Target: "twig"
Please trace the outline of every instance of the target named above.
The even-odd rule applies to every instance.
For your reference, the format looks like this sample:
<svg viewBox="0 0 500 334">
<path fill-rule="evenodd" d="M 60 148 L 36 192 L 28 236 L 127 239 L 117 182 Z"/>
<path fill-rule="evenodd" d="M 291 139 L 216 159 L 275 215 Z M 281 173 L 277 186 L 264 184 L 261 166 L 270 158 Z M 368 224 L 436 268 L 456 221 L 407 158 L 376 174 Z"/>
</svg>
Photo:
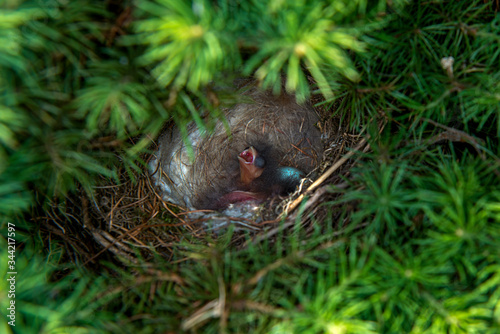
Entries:
<svg viewBox="0 0 500 334">
<path fill-rule="evenodd" d="M 345 156 L 340 159 L 332 166 L 320 177 L 302 194 L 289 205 L 287 209 L 282 212 L 278 218 L 279 219 L 284 217 L 294 210 L 301 203 L 305 196 L 309 194 L 320 185 L 327 179 L 338 169 L 346 162 L 358 151 L 366 144 L 367 140 L 368 139 L 364 138 L 359 143 L 352 151 L 348 152 Z M 385 126 L 385 121 L 381 121 L 379 124 L 379 134 L 382 132 Z M 364 154 L 370 149 L 370 145 L 368 143 L 363 150 Z"/>
<path fill-rule="evenodd" d="M 309 194 L 320 185 L 327 179 L 339 168 L 353 156 L 356 152 L 361 150 L 361 149 L 366 143 L 366 139 L 362 139 L 358 145 L 351 151 L 346 154 L 345 156 L 340 159 L 310 186 L 309 185 L 308 189 L 290 204 L 287 210 L 283 211 L 279 218 L 281 218 L 285 216 L 292 211 L 301 203 L 305 196 Z"/>
<path fill-rule="evenodd" d="M 423 118 L 422 120 L 427 122 L 435 126 L 447 130 L 444 132 L 436 135 L 432 137 L 427 140 L 427 144 L 430 145 L 442 140 L 447 140 L 455 142 L 466 142 L 470 144 L 480 153 L 482 144 L 482 139 L 477 139 L 464 132 L 438 123 L 434 121 L 429 119 Z"/>
</svg>

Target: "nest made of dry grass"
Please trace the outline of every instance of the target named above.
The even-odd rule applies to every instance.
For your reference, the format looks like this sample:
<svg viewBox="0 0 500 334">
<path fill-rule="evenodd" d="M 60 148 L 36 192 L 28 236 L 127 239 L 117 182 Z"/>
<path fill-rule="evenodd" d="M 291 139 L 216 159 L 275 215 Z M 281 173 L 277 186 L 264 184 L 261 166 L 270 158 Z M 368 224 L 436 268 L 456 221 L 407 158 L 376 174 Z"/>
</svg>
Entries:
<svg viewBox="0 0 500 334">
<path fill-rule="evenodd" d="M 132 182 L 127 171 L 123 167 L 119 172 L 120 184 L 103 178 L 91 199 L 84 195 L 69 198 L 63 207 L 55 205 L 47 212 L 47 216 L 40 220 L 48 239 L 54 234 L 65 243 L 69 255 L 74 261 L 88 265 L 103 257 L 120 260 L 130 264 L 137 263 L 140 257 L 142 266 L 154 256 L 158 254 L 169 260 L 174 252 L 174 246 L 187 235 L 196 238 L 205 238 L 208 232 L 205 223 L 208 217 L 194 220 L 188 218 L 189 212 L 174 204 L 163 201 L 154 185 L 146 168 L 136 176 L 136 182 Z M 241 220 L 240 231 L 233 234 L 233 244 L 240 248 L 244 246 L 245 227 L 252 232 L 254 241 L 269 240 L 280 230 L 290 228 L 296 223 L 298 212 L 297 207 L 306 198 L 300 218 L 304 228 L 312 232 L 313 226 L 326 220 L 339 222 L 341 210 L 332 211 L 332 207 L 327 208 L 321 204 L 335 199 L 339 195 L 329 191 L 334 184 L 337 188 L 344 188 L 348 185 L 342 179 L 349 176 L 350 170 L 355 162 L 352 157 L 355 152 L 366 151 L 369 147 L 361 135 L 349 132 L 347 121 L 342 121 L 340 116 L 332 116 L 332 111 L 324 107 L 316 107 L 321 120 L 318 125 L 324 139 L 324 155 L 322 163 L 316 172 L 318 178 L 305 184 L 293 194 L 279 201 L 274 200 L 263 212 L 264 220 L 258 223 L 240 218 L 231 218 L 232 221 Z M 279 211 L 278 218 L 269 211 L 265 210 Z M 146 156 L 144 160 L 148 161 L 152 157 Z"/>
</svg>

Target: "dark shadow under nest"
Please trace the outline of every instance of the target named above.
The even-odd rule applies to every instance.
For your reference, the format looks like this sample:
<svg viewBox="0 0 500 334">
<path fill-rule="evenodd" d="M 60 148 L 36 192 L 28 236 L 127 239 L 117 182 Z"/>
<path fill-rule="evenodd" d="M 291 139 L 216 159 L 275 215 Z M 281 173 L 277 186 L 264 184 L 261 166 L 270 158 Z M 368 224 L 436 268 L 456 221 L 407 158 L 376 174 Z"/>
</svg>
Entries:
<svg viewBox="0 0 500 334">
<path fill-rule="evenodd" d="M 133 182 L 123 166 L 118 172 L 120 184 L 108 179 L 102 178 L 95 190 L 94 197 L 89 199 L 83 192 L 80 196 L 74 195 L 68 198 L 64 204 L 55 205 L 45 212 L 45 217 L 38 218 L 46 242 L 55 237 L 63 242 L 71 261 L 91 267 L 103 259 L 114 261 L 119 260 L 126 264 L 135 264 L 139 262 L 144 265 L 155 256 L 159 255 L 169 261 L 174 253 L 174 246 L 188 235 L 192 238 L 205 239 L 207 235 L 221 233 L 206 228 L 206 218 L 191 220 L 184 208 L 162 200 L 156 189 L 146 168 L 135 176 L 137 182 Z M 232 244 L 236 248 L 245 246 L 248 232 L 254 242 L 265 239 L 271 242 L 278 231 L 290 232 L 299 218 L 303 228 L 311 233 L 317 224 L 335 224 L 337 228 L 342 227 L 341 209 L 334 206 L 323 206 L 322 203 L 334 201 L 339 194 L 331 191 L 332 187 L 345 188 L 348 184 L 343 180 L 349 176 L 350 170 L 355 163 L 351 155 L 369 148 L 362 136 L 349 131 L 347 121 L 341 121 L 340 115 L 332 116 L 332 111 L 320 106 L 314 109 L 321 116 L 318 125 L 323 137 L 324 153 L 322 163 L 316 172 L 317 178 L 304 183 L 301 189 L 285 198 L 275 198 L 265 204 L 261 210 L 262 221 L 258 223 L 242 218 L 231 218 L 231 221 L 241 221 L 233 235 Z M 147 162 L 151 157 L 146 154 L 143 158 Z"/>
</svg>

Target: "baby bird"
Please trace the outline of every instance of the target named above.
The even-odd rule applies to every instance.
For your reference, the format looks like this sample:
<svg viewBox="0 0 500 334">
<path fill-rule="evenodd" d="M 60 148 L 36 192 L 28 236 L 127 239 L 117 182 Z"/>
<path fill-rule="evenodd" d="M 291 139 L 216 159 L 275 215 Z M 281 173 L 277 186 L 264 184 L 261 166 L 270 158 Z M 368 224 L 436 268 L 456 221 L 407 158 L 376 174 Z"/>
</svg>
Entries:
<svg viewBox="0 0 500 334">
<path fill-rule="evenodd" d="M 216 124 L 214 131 L 209 135 L 201 133 L 193 123 L 187 127 L 188 139 L 194 153 L 194 159 L 189 154 L 189 150 L 178 128 L 168 129 L 159 139 L 159 148 L 154 159 L 150 163 L 150 169 L 154 180 L 161 190 L 164 199 L 190 209 L 206 209 L 223 210 L 231 204 L 248 201 L 262 201 L 274 195 L 284 195 L 294 190 L 304 176 L 316 168 L 320 162 L 323 151 L 320 132 L 315 126 L 318 119 L 316 114 L 310 106 L 297 104 L 294 96 L 285 94 L 277 96 L 250 85 L 242 94 L 243 100 L 239 103 L 223 111 L 229 127 L 229 133 L 222 122 Z"/>
<path fill-rule="evenodd" d="M 264 170 L 265 165 L 265 161 L 263 157 L 259 155 L 256 149 L 252 147 L 249 147 L 239 154 L 238 157 L 240 169 L 240 178 L 241 182 L 245 185 L 250 185 L 254 179 L 260 177 Z"/>
<path fill-rule="evenodd" d="M 305 175 L 296 168 L 284 166 L 266 167 L 266 161 L 257 151 L 254 147 L 249 147 L 239 154 L 238 157 L 240 168 L 240 184 L 236 187 L 241 190 L 236 190 L 229 193 L 220 198 L 215 205 L 215 208 L 222 209 L 226 207 L 230 204 L 252 200 L 257 202 L 273 195 L 283 195 L 294 190 L 296 186 L 300 184 L 300 181 Z"/>
</svg>

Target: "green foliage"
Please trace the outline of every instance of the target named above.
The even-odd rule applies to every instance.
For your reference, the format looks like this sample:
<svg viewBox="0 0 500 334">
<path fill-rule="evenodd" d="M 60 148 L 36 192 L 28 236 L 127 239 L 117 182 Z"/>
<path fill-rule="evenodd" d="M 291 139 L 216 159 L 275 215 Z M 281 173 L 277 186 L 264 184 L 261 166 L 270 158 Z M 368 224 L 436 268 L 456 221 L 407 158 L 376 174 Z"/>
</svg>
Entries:
<svg viewBox="0 0 500 334">
<path fill-rule="evenodd" d="M 7 322 L 13 320 L 4 316 L 6 311 L 2 311 L 2 319 L 0 325 L 4 333 L 105 333 L 105 328 L 103 324 L 110 315 L 102 311 L 95 312 L 110 300 L 109 296 L 103 296 L 104 280 L 97 278 L 86 277 L 85 273 L 71 270 L 64 266 L 60 262 L 64 253 L 62 246 L 55 243 L 51 244 L 48 256 L 42 255 L 36 250 L 35 243 L 19 231 L 20 224 L 17 224 L 15 234 L 16 246 L 14 255 L 15 267 L 15 292 L 10 292 L 10 283 L 5 279 L 13 276 L 7 273 L 12 271 L 9 267 L 10 253 L 7 249 L 7 224 L 1 224 L 0 229 L 0 272 L 3 279 L 0 285 L 0 303 L 2 310 L 6 310 L 12 299 L 15 303 L 15 326 L 9 326 Z M 66 277 L 55 282 L 50 280 L 56 271 L 66 271 Z M 101 330 L 91 329 L 91 327 L 101 327 Z"/>
<path fill-rule="evenodd" d="M 499 185 L 500 87 L 500 16 L 494 2 L 478 1 L 384 1 L 180 1 L 102 2 L 79 0 L 71 1 L 3 1 L 0 14 L 0 223 L 35 205 L 83 188 L 90 194 L 98 176 L 115 177 L 114 166 L 120 164 L 139 169 L 137 159 L 168 119 L 183 129 L 192 120 L 202 131 L 209 131 L 220 113 L 209 93 L 213 83 L 218 92 L 240 73 L 255 76 L 264 87 L 296 93 L 299 101 L 315 92 L 326 98 L 325 106 L 349 121 L 354 129 L 368 128 L 371 151 L 362 155 L 346 180 L 350 187 L 340 190 L 331 185 L 337 200 L 322 204 L 337 212 L 329 218 L 310 217 L 314 224 L 306 231 L 298 219 L 294 227 L 266 240 L 237 247 L 231 244 L 232 231 L 203 242 L 191 236 L 174 245 L 175 253 L 168 263 L 160 257 L 148 269 L 139 264 L 128 269 L 108 267 L 99 279 L 63 269 L 64 247 L 52 242 L 44 255 L 25 238 L 18 248 L 19 332 L 93 332 L 152 333 L 156 332 L 349 333 L 496 333 L 500 331 L 500 189 Z M 1 239 L 1 269 L 6 274 L 5 240 Z M 383 132 L 373 126 L 381 117 L 386 121 Z M 0 304 L 6 303 L 3 281 Z"/>
<path fill-rule="evenodd" d="M 309 71 L 317 83 L 320 90 L 325 97 L 331 97 L 333 93 L 329 81 L 333 79 L 332 75 L 340 74 L 352 80 L 358 80 L 359 76 L 345 50 L 363 51 L 363 44 L 356 38 L 360 31 L 355 29 L 339 26 L 344 20 L 345 16 L 353 15 L 355 11 L 359 10 L 361 15 L 365 6 L 361 5 L 363 1 L 345 2 L 341 1 L 328 4 L 321 2 L 299 2 L 290 3 L 264 2 L 254 2 L 258 13 L 265 13 L 254 19 L 259 23 L 258 36 L 250 36 L 249 40 L 259 47 L 259 51 L 246 63 L 246 72 L 251 74 L 255 68 L 255 74 L 265 87 L 274 87 L 276 91 L 280 89 L 280 73 L 286 73 L 286 89 L 290 92 L 298 91 L 299 100 L 305 99 L 309 92 L 308 83 L 302 65 Z"/>
<path fill-rule="evenodd" d="M 160 331 L 218 333 L 222 332 L 283 333 L 467 333 L 472 332 L 495 333 L 500 327 L 498 319 L 500 264 L 500 254 L 496 245 L 485 245 L 480 252 L 470 253 L 465 257 L 452 252 L 434 252 L 443 240 L 428 238 L 426 230 L 413 233 L 413 239 L 399 245 L 399 235 L 392 235 L 390 242 L 385 242 L 374 233 L 369 236 L 359 235 L 346 231 L 323 230 L 318 226 L 311 236 L 297 221 L 293 234 L 281 233 L 271 244 L 265 240 L 238 250 L 228 244 L 233 232 L 229 231 L 214 240 L 203 241 L 195 238 L 187 238 L 180 244 L 170 263 L 158 257 L 153 268 L 140 265 L 125 269 L 119 269 L 123 293 L 105 306 L 104 310 L 118 310 L 120 314 L 144 314 L 131 322 L 123 323 L 119 331 L 126 333 L 148 333 Z M 477 270 L 474 275 L 463 277 L 463 266 L 456 259 L 472 259 Z M 491 229 L 480 232 L 480 238 L 488 238 Z M 497 222 L 491 226 L 497 235 L 500 229 Z M 469 252 L 468 246 L 461 243 L 460 251 Z M 491 204 L 498 208 L 497 199 L 491 199 Z M 428 231 L 437 230 L 438 226 L 431 226 Z"/>
<path fill-rule="evenodd" d="M 415 200 L 416 195 L 413 190 L 405 184 L 408 176 L 408 167 L 404 166 L 397 167 L 393 165 L 379 164 L 372 162 L 355 169 L 356 175 L 363 182 L 363 186 L 357 191 L 353 189 L 349 189 L 341 199 L 342 202 L 359 201 L 360 209 L 353 214 L 352 223 L 356 225 L 369 221 L 371 223 L 367 227 L 367 232 L 390 236 L 401 232 L 400 229 L 411 224 L 410 216 Z"/>
<path fill-rule="evenodd" d="M 172 1 L 137 2 L 148 18 L 138 23 L 136 41 L 149 45 L 148 51 L 139 59 L 140 63 L 154 65 L 152 73 L 162 85 L 171 87 L 175 92 L 185 87 L 191 91 L 197 91 L 199 87 L 221 77 L 221 73 L 243 69 L 246 75 L 255 74 L 264 88 L 272 87 L 277 93 L 281 88 L 281 76 L 286 73 L 286 91 L 297 93 L 298 100 L 303 101 L 311 94 L 307 76 L 312 75 L 324 97 L 333 97 L 332 89 L 338 76 L 343 76 L 351 80 L 358 80 L 359 76 L 346 51 L 362 52 L 364 48 L 358 37 L 369 31 L 379 29 L 388 21 L 376 16 L 386 9 L 386 1 L 369 2 L 363 0 L 326 2 L 316 1 L 281 2 L 277 1 L 251 1 L 237 5 L 225 0 L 210 3 L 203 0 L 187 1 L 176 0 Z M 395 1 L 392 6 L 396 8 L 401 5 L 402 1 Z M 365 22 L 369 20 L 374 20 L 369 25 Z M 247 50 L 255 50 L 249 55 Z"/>
<path fill-rule="evenodd" d="M 418 1 L 412 3 L 389 25 L 381 32 L 371 33 L 363 39 L 372 57 L 358 57 L 357 63 L 362 69 L 361 81 L 354 85 L 350 83 L 335 100 L 340 99 L 340 110 L 351 109 L 350 120 L 352 124 L 358 126 L 365 123 L 366 119 L 382 113 L 386 116 L 397 121 L 406 120 L 410 117 L 420 118 L 425 117 L 446 123 L 452 120 L 464 119 L 464 125 L 473 130 L 479 125 L 478 131 L 485 125 L 498 127 L 496 120 L 492 122 L 492 117 L 498 120 L 498 96 L 494 97 L 499 59 L 498 18 L 490 9 L 479 1 L 439 1 L 432 5 L 423 5 Z M 442 65 L 442 59 L 452 56 L 454 60 L 449 73 Z M 488 108 L 481 102 L 486 98 L 491 103 Z"/>
<path fill-rule="evenodd" d="M 111 24 L 105 20 L 110 16 L 102 3 L 82 1 L 65 3 L 59 2 L 11 1 L 2 5 L 0 37 L 4 46 L 0 51 L 0 181 L 0 211 L 7 215 L 14 215 L 34 202 L 27 189 L 36 189 L 38 199 L 66 196 L 68 192 L 82 187 L 89 193 L 97 175 L 112 177 L 114 173 L 111 168 L 117 161 L 116 155 L 101 141 L 105 134 L 114 135 L 123 146 L 119 147 L 123 162 L 133 165 L 136 156 L 126 154 L 125 136 L 141 127 L 148 131 L 158 131 L 161 125 L 157 123 L 151 125 L 147 124 L 155 114 L 146 97 L 147 87 L 137 84 L 143 77 L 131 71 L 134 82 L 126 77 L 125 66 L 119 62 L 123 49 L 110 54 L 105 42 L 105 35 Z M 142 108 L 151 111 L 145 114 Z"/>
<path fill-rule="evenodd" d="M 149 99 L 147 86 L 136 81 L 135 74 L 138 70 L 115 61 L 100 61 L 89 65 L 87 86 L 77 92 L 78 96 L 74 101 L 75 108 L 78 108 L 79 117 L 86 122 L 86 129 L 94 132 L 109 131 L 117 134 L 119 138 L 125 138 L 127 134 L 132 134 L 141 128 L 147 127 L 147 122 L 151 120 L 153 108 Z M 121 62 L 127 62 L 126 58 L 122 58 Z"/>
<path fill-rule="evenodd" d="M 229 4 L 222 2 L 220 7 L 216 7 L 205 1 L 195 1 L 191 3 L 184 1 L 159 1 L 153 2 L 139 1 L 138 6 L 147 13 L 150 18 L 137 24 L 138 40 L 148 45 L 150 50 L 141 57 L 140 62 L 146 64 L 153 64 L 158 63 L 152 71 L 158 80 L 160 84 L 167 86 L 171 84 L 174 90 L 178 90 L 186 86 L 191 91 L 196 91 L 202 86 L 206 85 L 222 71 L 235 69 L 240 62 L 238 55 L 238 50 L 235 44 L 235 36 L 231 34 L 235 26 Z"/>
</svg>

